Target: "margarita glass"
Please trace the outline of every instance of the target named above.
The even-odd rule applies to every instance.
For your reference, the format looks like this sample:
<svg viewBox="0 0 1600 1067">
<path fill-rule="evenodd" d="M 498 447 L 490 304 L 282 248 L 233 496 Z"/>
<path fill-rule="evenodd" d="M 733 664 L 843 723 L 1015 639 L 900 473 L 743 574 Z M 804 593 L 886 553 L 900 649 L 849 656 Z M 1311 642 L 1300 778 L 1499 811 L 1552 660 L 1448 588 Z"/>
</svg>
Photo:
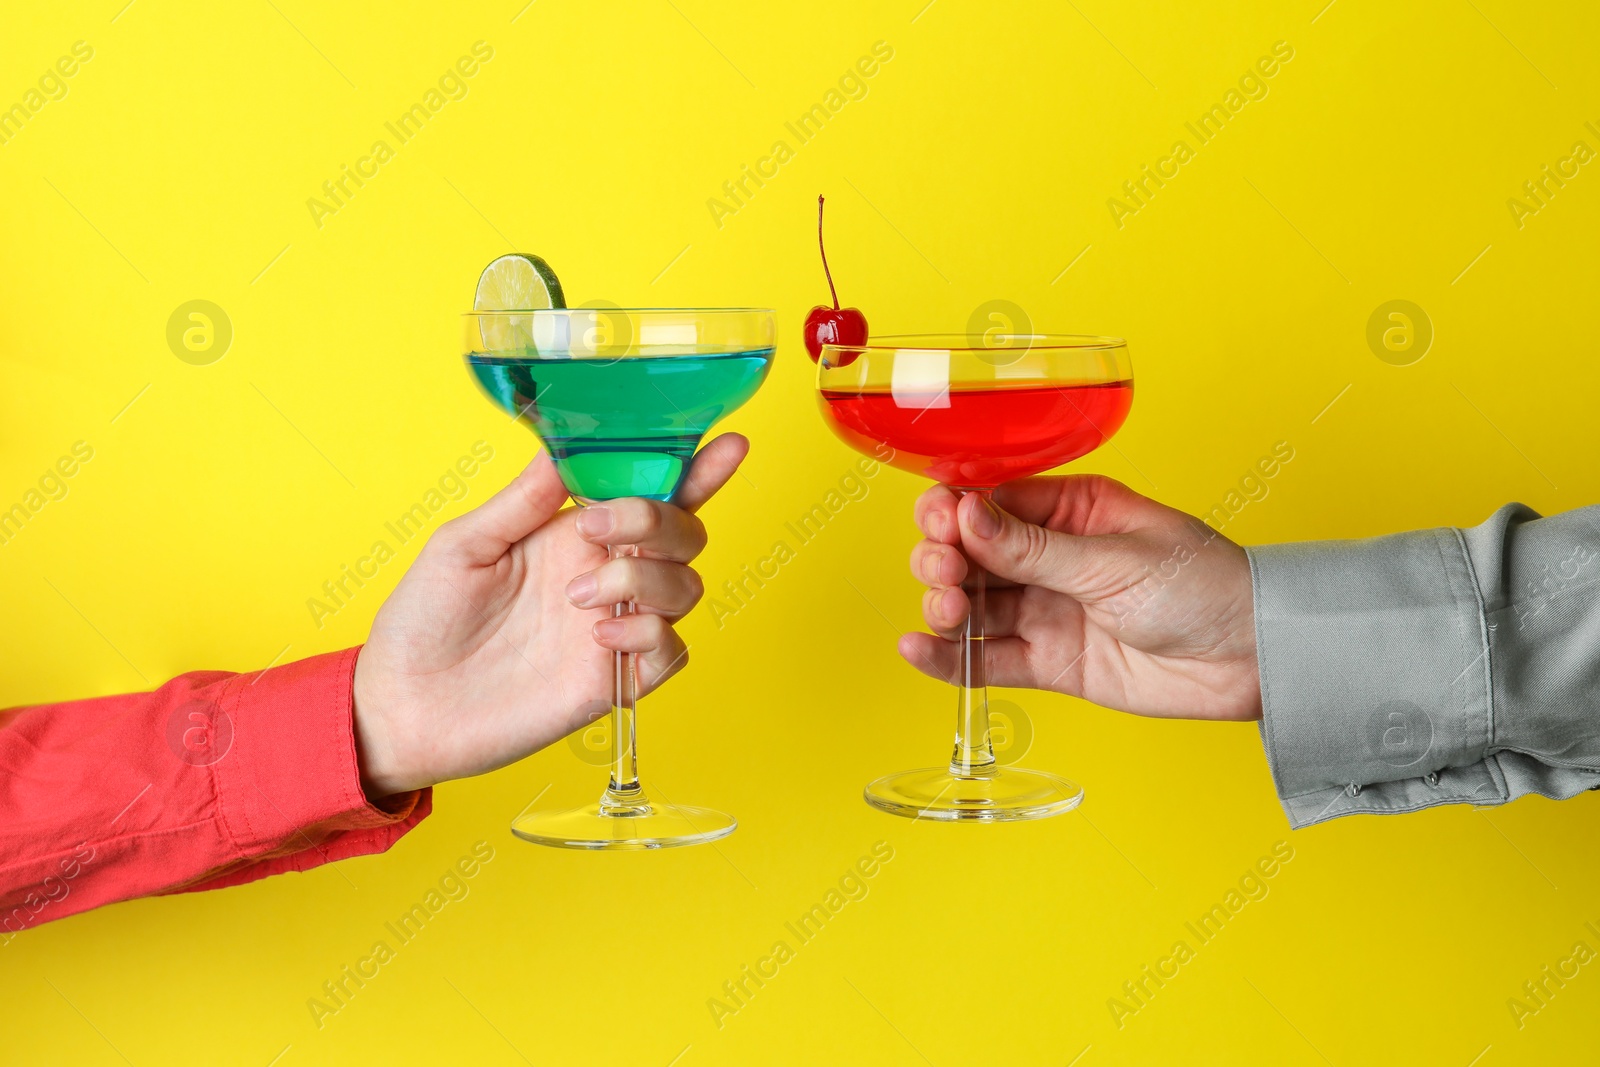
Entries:
<svg viewBox="0 0 1600 1067">
<path fill-rule="evenodd" d="M 674 495 L 702 438 L 715 423 L 751 398 L 766 377 L 775 351 L 775 312 L 765 309 L 640 309 L 578 308 L 512 311 L 477 311 L 464 316 L 463 352 L 467 366 L 492 401 L 539 434 L 573 500 L 581 506 L 627 496 L 667 501 Z M 535 843 L 579 849 L 648 849 L 700 843 L 724 836 L 736 829 L 736 819 L 719 811 L 652 802 L 640 784 L 637 769 L 635 654 L 614 653 L 614 690 L 611 720 L 613 762 L 608 786 L 597 802 L 572 810 L 527 812 L 512 823 L 513 834 Z M 631 614 L 632 604 L 615 605 L 613 615 Z M 612 556 L 633 554 L 632 548 L 612 548 Z"/>
<path fill-rule="evenodd" d="M 973 492 L 988 498 L 998 484 L 1042 473 L 1087 454 L 1110 438 L 1125 420 L 1133 397 L 1132 369 L 1125 342 L 1116 338 L 1067 335 L 994 334 L 977 344 L 968 335 L 879 337 L 864 345 L 823 345 L 818 365 L 818 396 L 823 417 L 836 434 L 855 449 L 881 458 L 884 444 L 894 451 L 884 462 L 943 483 L 962 496 Z M 866 802 L 893 815 L 949 821 L 1001 821 L 1038 819 L 1070 810 L 1081 802 L 1084 790 L 1075 782 L 1053 774 L 997 764 L 992 748 L 984 655 L 985 573 L 971 563 L 964 587 L 972 609 L 960 639 L 958 708 L 953 752 L 948 766 L 908 771 L 878 779 L 865 787 Z"/>
</svg>

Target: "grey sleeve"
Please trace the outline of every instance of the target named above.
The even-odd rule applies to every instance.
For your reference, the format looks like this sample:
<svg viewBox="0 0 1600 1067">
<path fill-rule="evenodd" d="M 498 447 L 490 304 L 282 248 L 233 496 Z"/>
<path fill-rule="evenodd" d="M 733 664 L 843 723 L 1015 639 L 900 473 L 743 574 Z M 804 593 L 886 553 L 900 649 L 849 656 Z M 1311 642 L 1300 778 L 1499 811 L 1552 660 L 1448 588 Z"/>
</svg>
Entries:
<svg viewBox="0 0 1600 1067">
<path fill-rule="evenodd" d="M 1265 749 L 1280 800 L 1295 829 L 1346 814 L 1405 812 L 1451 802 L 1493 806 L 1532 792 L 1560 800 L 1600 785 L 1600 504 L 1543 519 L 1521 504 L 1508 504 L 1477 528 L 1416 531 L 1366 540 L 1284 544 L 1247 549 L 1253 577 Z"/>
</svg>

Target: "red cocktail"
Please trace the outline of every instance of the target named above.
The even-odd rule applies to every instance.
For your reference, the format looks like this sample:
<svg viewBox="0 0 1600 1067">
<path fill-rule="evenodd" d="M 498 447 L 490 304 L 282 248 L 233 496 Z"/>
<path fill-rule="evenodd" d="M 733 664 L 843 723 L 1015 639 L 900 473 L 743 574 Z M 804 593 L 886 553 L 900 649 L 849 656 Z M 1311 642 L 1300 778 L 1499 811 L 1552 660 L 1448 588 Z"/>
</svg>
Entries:
<svg viewBox="0 0 1600 1067">
<path fill-rule="evenodd" d="M 1131 379 L 1104 383 L 953 388 L 941 394 L 821 390 L 825 415 L 836 433 L 861 451 L 873 453 L 875 443 L 885 443 L 896 451 L 891 464 L 961 489 L 993 488 L 1009 480 L 1036 474 L 1082 457 L 1101 445 L 1121 426 L 1131 406 L 1133 386 Z"/>
<path fill-rule="evenodd" d="M 823 345 L 819 362 L 818 395 L 823 416 L 837 435 L 857 449 L 881 458 L 883 444 L 894 450 L 887 463 L 965 491 L 987 494 L 1003 482 L 1039 474 L 1092 452 L 1120 428 L 1132 404 L 1133 376 L 1125 342 L 1117 338 L 1018 334 L 987 337 L 983 346 L 966 337 L 889 337 L 858 345 Z M 984 573 L 975 567 L 964 587 L 973 607 L 962 637 L 960 690 L 955 748 L 949 765 L 886 776 L 866 786 L 865 799 L 876 808 L 909 817 L 951 821 L 1036 819 L 1073 809 L 1084 795 L 1077 783 L 1052 774 L 998 765 L 990 742 L 988 704 L 983 658 Z"/>
</svg>

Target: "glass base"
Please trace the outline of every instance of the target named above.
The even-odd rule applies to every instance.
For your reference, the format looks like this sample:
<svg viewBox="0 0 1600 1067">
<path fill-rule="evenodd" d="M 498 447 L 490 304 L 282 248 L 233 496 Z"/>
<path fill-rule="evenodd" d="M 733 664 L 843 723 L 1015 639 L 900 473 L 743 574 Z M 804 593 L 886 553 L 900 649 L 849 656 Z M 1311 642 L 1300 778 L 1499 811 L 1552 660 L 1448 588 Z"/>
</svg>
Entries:
<svg viewBox="0 0 1600 1067">
<path fill-rule="evenodd" d="M 909 818 L 942 821 L 1020 821 L 1046 818 L 1073 810 L 1080 804 L 1085 793 L 1080 785 L 1058 775 L 1012 767 L 997 767 L 982 777 L 957 777 L 946 767 L 918 769 L 880 778 L 866 786 L 863 796 L 868 804 L 883 811 Z"/>
<path fill-rule="evenodd" d="M 518 817 L 510 826 L 513 834 L 524 841 L 554 847 L 589 850 L 645 850 L 699 844 L 727 836 L 738 826 L 734 817 L 712 809 L 653 803 L 641 798 L 620 805 L 609 791 L 599 802 L 563 811 L 536 812 Z"/>
</svg>

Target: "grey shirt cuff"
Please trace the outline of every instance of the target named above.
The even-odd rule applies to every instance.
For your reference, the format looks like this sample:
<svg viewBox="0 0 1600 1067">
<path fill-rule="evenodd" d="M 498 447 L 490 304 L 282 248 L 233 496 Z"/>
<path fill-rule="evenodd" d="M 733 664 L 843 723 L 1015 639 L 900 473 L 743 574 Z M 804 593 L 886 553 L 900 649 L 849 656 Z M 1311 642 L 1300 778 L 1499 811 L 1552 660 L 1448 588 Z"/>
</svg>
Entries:
<svg viewBox="0 0 1600 1067">
<path fill-rule="evenodd" d="M 1506 693 L 1506 679 L 1523 678 L 1531 658 L 1573 655 L 1515 625 L 1528 606 L 1518 600 L 1514 570 L 1532 561 L 1528 549 L 1548 541 L 1534 557 L 1573 548 L 1554 528 L 1534 537 L 1534 528 L 1579 514 L 1522 525 L 1537 515 L 1510 504 L 1478 529 L 1418 531 L 1367 540 L 1264 546 L 1247 550 L 1252 569 L 1263 714 L 1262 735 L 1274 782 L 1290 823 L 1297 828 L 1346 814 L 1404 812 L 1447 803 L 1498 804 L 1530 792 L 1561 799 L 1600 785 L 1600 710 L 1592 701 L 1594 671 L 1562 671 L 1544 703 L 1565 708 L 1565 729 L 1551 721 L 1550 707 L 1517 701 Z M 1600 659 L 1600 649 L 1587 648 L 1589 661 Z M 1580 597 L 1562 615 L 1585 607 Z"/>
</svg>

